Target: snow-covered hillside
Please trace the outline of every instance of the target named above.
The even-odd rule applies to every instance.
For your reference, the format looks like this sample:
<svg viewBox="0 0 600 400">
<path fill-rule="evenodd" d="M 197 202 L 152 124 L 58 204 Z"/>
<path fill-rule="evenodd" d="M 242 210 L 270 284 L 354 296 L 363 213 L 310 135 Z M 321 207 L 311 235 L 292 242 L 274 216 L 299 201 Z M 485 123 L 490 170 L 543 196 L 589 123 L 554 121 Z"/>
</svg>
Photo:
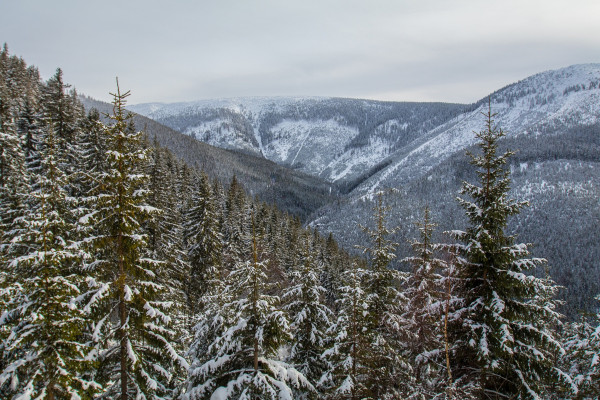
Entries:
<svg viewBox="0 0 600 400">
<path fill-rule="evenodd" d="M 476 103 L 474 110 L 460 115 L 429 132 L 404 148 L 399 149 L 392 157 L 393 161 L 389 166 L 365 182 L 357 189 L 359 193 L 372 193 L 382 187 L 398 186 L 427 174 L 431 169 L 457 152 L 461 152 L 476 142 L 473 132 L 482 130 L 484 123 L 483 113 L 491 106 L 495 121 L 500 128 L 509 136 L 526 135 L 543 135 L 549 130 L 566 129 L 573 126 L 594 124 L 600 120 L 600 64 L 584 64 L 538 74 L 506 87 L 492 94 L 490 105 L 487 98 Z"/>
<path fill-rule="evenodd" d="M 130 110 L 155 120 L 211 145 L 218 147 L 243 151 L 262 155 L 264 149 L 259 131 L 261 120 L 265 114 L 280 113 L 292 104 L 313 99 L 312 98 L 278 97 L 248 97 L 244 98 L 212 99 L 191 102 L 171 103 L 150 103 L 128 106 Z M 281 151 L 285 151 L 285 143 L 283 145 Z M 278 151 L 271 146 L 275 153 Z"/>
<path fill-rule="evenodd" d="M 209 100 L 186 103 L 163 104 L 155 103 L 136 105 L 129 107 L 132 111 L 146 116 L 192 137 L 215 146 L 256 154 L 281 164 L 333 182 L 346 182 L 358 179 L 385 159 L 389 154 L 464 110 L 464 105 L 433 103 L 400 103 L 347 99 L 307 97 L 303 98 L 283 97 L 268 98 L 256 97 L 235 99 Z"/>
</svg>

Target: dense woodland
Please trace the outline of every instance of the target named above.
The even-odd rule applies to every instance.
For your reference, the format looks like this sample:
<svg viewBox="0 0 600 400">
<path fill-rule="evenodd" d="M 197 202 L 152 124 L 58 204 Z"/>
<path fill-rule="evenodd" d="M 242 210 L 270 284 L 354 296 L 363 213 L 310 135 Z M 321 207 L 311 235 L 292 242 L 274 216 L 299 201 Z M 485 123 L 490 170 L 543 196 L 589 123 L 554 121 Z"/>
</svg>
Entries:
<svg viewBox="0 0 600 400">
<path fill-rule="evenodd" d="M 479 146 L 469 157 L 477 179 L 462 185 L 460 207 L 468 227 L 449 231 L 454 241 L 436 244 L 431 210 L 425 209 L 410 251 L 399 255 L 388 219 L 390 204 L 382 191 L 372 198 L 372 216 L 354 228 L 366 237 L 361 257 L 351 257 L 331 238 L 302 227 L 300 220 L 248 196 L 235 178 L 226 183 L 188 166 L 137 130 L 124 109 L 128 93 L 116 86 L 108 124 L 93 110 L 86 114 L 75 93 L 63 82 L 61 70 L 44 83 L 35 69 L 3 47 L 0 60 L 0 397 L 8 399 L 438 399 L 591 399 L 600 397 L 600 315 L 574 323 L 566 322 L 557 311 L 557 284 L 544 272 L 544 259 L 530 258 L 528 248 L 506 232 L 507 220 L 527 205 L 509 198 L 510 174 L 505 165 L 512 154 L 498 151 L 497 142 L 504 134 L 495 128 L 491 111 L 478 134 Z M 412 265 L 410 273 L 388 268 L 397 257 Z"/>
</svg>

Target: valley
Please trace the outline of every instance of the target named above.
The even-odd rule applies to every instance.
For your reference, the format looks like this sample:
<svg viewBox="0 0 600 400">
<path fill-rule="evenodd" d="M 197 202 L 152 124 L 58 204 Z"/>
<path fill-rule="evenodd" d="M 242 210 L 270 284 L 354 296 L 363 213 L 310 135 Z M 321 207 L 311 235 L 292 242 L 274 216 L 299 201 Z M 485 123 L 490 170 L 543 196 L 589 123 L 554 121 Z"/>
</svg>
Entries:
<svg viewBox="0 0 600 400">
<path fill-rule="evenodd" d="M 401 194 L 394 196 L 390 222 L 401 227 L 394 239 L 400 244 L 400 253 L 407 252 L 409 240 L 416 234 L 414 224 L 426 204 L 431 208 L 438 227 L 437 241 L 449 241 L 442 231 L 460 228 L 463 223 L 455 199 L 463 180 L 472 181 L 476 176 L 469 176 L 465 153 L 476 142 L 474 132 L 484 129 L 482 113 L 491 107 L 496 123 L 508 135 L 502 142 L 503 148 L 517 151 L 511 162 L 513 196 L 531 203 L 517 218 L 510 221 L 510 229 L 524 241 L 534 243 L 533 255 L 548 259 L 550 273 L 565 289 L 560 295 L 570 303 L 569 315 L 594 308 L 592 297 L 600 291 L 599 241 L 600 207 L 597 200 L 600 195 L 600 64 L 586 64 L 540 73 L 503 88 L 470 105 L 435 103 L 401 103 L 329 98 L 243 98 L 168 104 L 145 104 L 130 106 L 130 110 L 148 117 L 197 140 L 274 162 L 290 170 L 302 172 L 334 187 L 332 193 L 338 193 L 312 212 L 306 223 L 324 233 L 331 233 L 349 250 L 366 241 L 356 224 L 371 213 L 373 194 L 383 189 L 398 188 Z M 309 198 L 318 191 L 302 193 Z M 407 268 L 397 262 L 397 268 Z"/>
</svg>

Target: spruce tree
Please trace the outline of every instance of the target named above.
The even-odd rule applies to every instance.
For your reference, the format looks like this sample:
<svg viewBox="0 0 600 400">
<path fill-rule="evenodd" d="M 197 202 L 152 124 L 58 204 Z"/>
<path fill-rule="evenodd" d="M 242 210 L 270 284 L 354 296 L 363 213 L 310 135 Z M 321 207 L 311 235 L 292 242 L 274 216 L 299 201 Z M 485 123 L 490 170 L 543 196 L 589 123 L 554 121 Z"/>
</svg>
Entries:
<svg viewBox="0 0 600 400">
<path fill-rule="evenodd" d="M 122 94 L 117 84 L 117 92 L 113 96 L 113 106 L 112 125 L 104 129 L 106 137 L 106 168 L 95 176 L 97 185 L 88 199 L 90 213 L 81 220 L 86 222 L 91 232 L 85 240 L 94 258 L 88 267 L 94 277 L 88 281 L 90 287 L 86 309 L 93 315 L 92 337 L 97 343 L 100 364 L 97 378 L 105 387 L 103 398 L 127 400 L 131 398 L 150 399 L 168 399 L 178 384 L 178 370 L 187 367 L 187 362 L 178 353 L 170 310 L 174 306 L 167 298 L 168 291 L 160 275 L 163 263 L 150 257 L 147 253 L 147 238 L 142 225 L 157 213 L 157 209 L 147 204 L 147 176 L 143 170 L 148 151 L 142 147 L 142 132 L 136 132 L 130 123 L 131 115 L 124 115 L 124 105 L 129 92 Z"/>
<path fill-rule="evenodd" d="M 412 363 L 416 383 L 411 389 L 416 394 L 430 396 L 439 390 L 440 378 L 440 373 L 444 369 L 439 367 L 443 358 L 443 328 L 444 300 L 445 296 L 441 272 L 447 268 L 446 262 L 436 257 L 434 252 L 438 247 L 432 241 L 433 230 L 436 226 L 431 220 L 430 211 L 427 206 L 424 211 L 423 221 L 416 224 L 420 232 L 420 238 L 411 242 L 414 255 L 402 260 L 411 264 L 412 270 L 408 277 L 405 294 L 407 301 L 403 317 L 406 322 L 405 331 L 408 336 L 406 340 L 407 356 Z"/>
<path fill-rule="evenodd" d="M 0 308 L 4 314 L 9 307 L 13 308 L 15 299 L 22 297 L 20 284 L 16 280 L 10 264 L 14 259 L 27 253 L 29 247 L 19 239 L 28 229 L 24 219 L 28 212 L 27 208 L 30 194 L 30 174 L 26 167 L 26 157 L 22 141 L 17 131 L 15 120 L 16 109 L 15 104 L 16 100 L 10 80 L 10 59 L 5 45 L 0 55 Z M 6 344 L 4 340 L 10 336 L 11 332 L 6 316 L 3 316 L 0 331 L 0 368 L 5 369 L 9 355 L 4 353 Z"/>
<path fill-rule="evenodd" d="M 596 313 L 595 318 L 596 322 L 594 331 L 590 333 L 589 348 L 587 351 L 587 356 L 589 360 L 589 372 L 586 374 L 585 379 L 589 385 L 585 389 L 586 394 L 591 397 L 600 397 L 600 310 Z M 600 296 L 595 298 L 600 302 Z"/>
<path fill-rule="evenodd" d="M 105 125 L 101 122 L 99 113 L 96 109 L 92 109 L 84 119 L 80 122 L 81 128 L 79 131 L 78 141 L 80 150 L 80 156 L 78 160 L 78 175 L 79 173 L 78 193 L 80 197 L 86 197 L 96 186 L 95 177 L 102 173 L 107 168 L 106 159 L 106 144 Z"/>
<path fill-rule="evenodd" d="M 148 204 L 153 207 L 162 211 L 144 224 L 144 228 L 148 236 L 148 242 L 147 253 L 153 258 L 161 261 L 161 266 L 158 272 L 158 282 L 166 288 L 165 298 L 173 304 L 169 311 L 173 322 L 172 328 L 177 332 L 177 341 L 181 347 L 186 347 L 191 336 L 188 309 L 186 302 L 186 288 L 188 284 L 190 266 L 184 242 L 184 223 L 183 206 L 173 187 L 176 175 L 176 162 L 168 150 L 160 148 L 156 140 L 154 140 L 147 167 L 148 173 Z"/>
<path fill-rule="evenodd" d="M 193 205 L 186 213 L 186 221 L 184 227 L 184 239 L 187 250 L 187 257 L 189 261 L 189 271 L 186 277 L 186 284 L 185 291 L 189 312 L 193 317 L 200 311 L 200 299 L 206 290 L 209 280 L 222 271 L 222 252 L 223 240 L 219 225 L 216 201 L 213 195 L 210 183 L 206 174 L 202 173 L 192 200 Z"/>
<path fill-rule="evenodd" d="M 29 192 L 29 176 L 26 166 L 26 155 L 23 145 L 23 141 L 18 131 L 17 118 L 19 111 L 19 99 L 18 92 L 23 88 L 15 82 L 14 76 L 16 72 L 12 66 L 13 58 L 8 56 L 6 45 L 0 55 L 0 233 L 2 240 L 1 252 L 10 251 L 9 247 L 21 247 L 11 239 L 17 234 L 19 219 L 24 215 L 26 205 L 24 200 Z"/>
<path fill-rule="evenodd" d="M 62 71 L 59 67 L 55 73 L 47 82 L 42 91 L 42 96 L 41 103 L 43 107 L 43 113 L 46 123 L 53 126 L 57 137 L 57 140 L 60 151 L 64 154 L 68 153 L 74 156 L 76 155 L 69 151 L 71 146 L 75 145 L 75 140 L 77 129 L 77 125 L 76 112 L 73 105 L 73 99 L 66 93 L 70 85 L 64 84 L 62 76 Z"/>
<path fill-rule="evenodd" d="M 323 251 L 323 261 L 324 265 L 320 277 L 321 285 L 326 289 L 325 297 L 327 305 L 334 310 L 336 301 L 339 297 L 338 288 L 344 266 L 340 258 L 338 246 L 331 233 L 328 234 Z"/>
<path fill-rule="evenodd" d="M 571 398 L 578 399 L 586 399 L 599 398 L 600 394 L 600 312 L 594 315 L 582 316 L 581 320 L 576 322 L 566 323 L 562 332 L 565 351 L 565 356 L 560 358 L 559 363 L 564 369 L 568 371 L 573 380 L 573 384 L 577 388 L 571 392 L 576 393 Z M 596 299 L 600 300 L 600 296 Z"/>
<path fill-rule="evenodd" d="M 224 256 L 223 261 L 226 268 L 232 269 L 238 262 L 248 260 L 247 251 L 243 251 L 249 247 L 247 239 L 249 235 L 248 222 L 248 212 L 245 194 L 235 175 L 232 179 L 225 198 L 223 221 L 223 238 Z"/>
<path fill-rule="evenodd" d="M 70 196 L 81 197 L 80 182 L 80 164 L 82 153 L 78 139 L 80 135 L 81 122 L 84 118 L 83 106 L 79 103 L 75 91 L 67 92 L 70 86 L 64 83 L 62 77 L 62 71 L 59 67 L 53 76 L 42 86 L 40 99 L 42 123 L 54 130 L 57 146 L 57 151 L 61 157 L 61 167 L 70 178 L 66 189 Z"/>
<path fill-rule="evenodd" d="M 367 330 L 369 314 L 367 296 L 362 282 L 367 271 L 354 262 L 351 268 L 343 273 L 341 285 L 339 289 L 340 297 L 337 301 L 338 318 L 329 331 L 333 339 L 331 345 L 322 355 L 328 364 L 327 370 L 321 378 L 318 385 L 327 392 L 327 398 L 356 400 L 370 397 L 371 393 L 367 382 L 370 371 L 369 361 L 372 332 Z"/>
<path fill-rule="evenodd" d="M 83 286 L 83 275 L 80 266 L 84 254 L 78 249 L 72 238 L 74 227 L 69 223 L 71 210 L 75 207 L 65 191 L 68 179 L 60 168 L 61 162 L 54 128 L 49 126 L 45 135 L 40 153 L 40 171 L 36 178 L 29 211 L 23 220 L 24 230 L 12 240 L 27 246 L 24 254 L 13 258 L 7 265 L 14 296 L 10 302 L 0 322 L 3 328 L 9 326 L 11 334 L 6 340 L 3 358 L 6 364 L 0 376 L 0 383 L 6 395 L 16 399 L 38 398 L 43 399 L 76 398 L 91 395 L 99 386 L 80 377 L 93 366 L 87 356 L 90 350 L 86 344 L 80 342 L 85 317 L 76 301 Z"/>
<path fill-rule="evenodd" d="M 252 261 L 238 262 L 235 269 L 227 276 L 227 284 L 222 296 L 224 300 L 218 308 L 213 307 L 213 314 L 201 319 L 195 329 L 196 337 L 189 352 L 192 357 L 192 365 L 189 371 L 185 400 L 214 399 L 294 399 L 294 391 L 304 390 L 314 393 L 314 388 L 300 372 L 277 358 L 283 345 L 291 340 L 291 331 L 287 315 L 281 310 L 279 297 L 267 294 L 269 288 L 266 261 L 258 259 L 257 238 L 253 233 L 251 254 Z"/>
<path fill-rule="evenodd" d="M 303 264 L 295 268 L 291 273 L 291 286 L 284 291 L 283 298 L 286 310 L 290 317 L 293 340 L 289 351 L 288 362 L 304 375 L 315 385 L 326 371 L 327 365 L 322 355 L 329 341 L 329 336 L 328 332 L 332 324 L 333 313 L 324 303 L 325 290 L 319 283 L 319 277 L 322 266 L 317 264 L 310 248 L 310 241 L 306 237 L 303 258 Z"/>
<path fill-rule="evenodd" d="M 14 58 L 9 56 L 6 43 L 0 53 L 0 309 L 4 312 L 8 307 L 8 303 L 21 296 L 20 285 L 15 283 L 14 276 L 10 270 L 9 265 L 11 261 L 27 252 L 27 246 L 17 239 L 28 230 L 23 218 L 27 215 L 27 208 L 30 191 L 30 176 L 26 166 L 26 157 L 21 136 L 19 135 L 16 117 L 19 113 L 20 94 L 27 91 L 15 81 Z M 0 329 L 0 369 L 6 365 L 4 351 L 5 344 L 4 339 L 10 335 L 10 328 L 2 316 L 3 325 Z"/>
<path fill-rule="evenodd" d="M 24 228 L 21 220 L 26 213 L 26 199 L 30 190 L 29 184 L 30 176 L 26 166 L 26 158 L 20 138 L 17 133 L 12 115 L 0 111 L 0 231 L 1 243 L 0 252 L 14 255 L 24 252 L 23 245 L 14 239 Z"/>
<path fill-rule="evenodd" d="M 291 272 L 292 270 L 298 263 L 301 258 L 298 250 L 300 247 L 298 242 L 302 228 L 300 220 L 296 217 L 289 217 L 281 236 L 282 245 L 279 249 L 278 259 L 282 270 L 286 273 Z"/>
<path fill-rule="evenodd" d="M 396 257 L 395 252 L 397 244 L 388 238 L 394 231 L 387 227 L 387 215 L 390 209 L 384 203 L 384 192 L 377 192 L 373 210 L 374 228 L 362 227 L 369 237 L 371 244 L 362 251 L 369 256 L 368 272 L 364 279 L 364 289 L 367 296 L 366 300 L 368 304 L 368 324 L 366 328 L 371 334 L 369 356 L 368 362 L 370 369 L 367 382 L 371 395 L 375 398 L 396 398 L 404 395 L 409 383 L 409 367 L 402 357 L 401 345 L 403 338 L 403 328 L 406 324 L 402 317 L 403 306 L 406 301 L 400 289 L 400 283 L 404 280 L 404 276 L 397 271 L 390 268 L 392 260 Z"/>
<path fill-rule="evenodd" d="M 42 135 L 42 131 L 43 127 L 41 121 L 40 115 L 34 106 L 32 100 L 26 99 L 17 121 L 17 131 L 22 143 L 23 150 L 27 166 L 30 173 L 37 171 L 39 168 L 39 157 L 38 150 L 40 146 L 40 142 Z"/>
<path fill-rule="evenodd" d="M 466 231 L 454 231 L 450 233 L 460 242 L 455 247 L 458 276 L 461 280 L 460 289 L 461 306 L 452 313 L 453 374 L 461 385 L 475 387 L 480 399 L 530 398 L 535 399 L 543 397 L 544 386 L 564 375 L 552 365 L 552 354 L 563 351 L 551 327 L 558 322 L 560 315 L 556 312 L 553 297 L 557 290 L 552 281 L 535 277 L 532 273 L 545 260 L 528 258 L 528 244 L 516 244 L 514 236 L 505 234 L 508 219 L 517 214 L 526 203 L 509 199 L 510 179 L 506 164 L 512 152 L 498 153 L 498 144 L 504 133 L 495 126 L 491 106 L 486 115 L 486 128 L 475 135 L 479 140 L 480 155 L 468 154 L 478 176 L 478 184 L 464 182 L 461 192 L 468 199 L 458 198 L 459 203 L 465 210 L 469 223 Z"/>
</svg>

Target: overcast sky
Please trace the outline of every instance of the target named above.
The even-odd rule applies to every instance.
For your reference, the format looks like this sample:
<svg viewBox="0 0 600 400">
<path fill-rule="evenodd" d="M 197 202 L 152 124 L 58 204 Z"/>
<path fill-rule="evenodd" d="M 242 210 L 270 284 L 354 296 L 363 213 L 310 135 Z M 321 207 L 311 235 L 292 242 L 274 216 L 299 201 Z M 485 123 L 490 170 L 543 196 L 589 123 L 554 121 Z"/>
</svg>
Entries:
<svg viewBox="0 0 600 400">
<path fill-rule="evenodd" d="M 130 103 L 184 101 L 219 97 L 307 95 L 363 98 L 404 101 L 437 101 L 471 103 L 504 86 L 535 73 L 581 63 L 600 62 L 600 0 L 496 0 L 292 0 L 175 0 L 167 1 L 139 0 L 0 0 L 0 42 L 6 42 L 11 53 L 38 67 L 45 80 L 59 67 L 63 69 L 65 79 L 82 93 L 107 101 L 117 75 L 122 88 L 131 89 Z"/>
</svg>

